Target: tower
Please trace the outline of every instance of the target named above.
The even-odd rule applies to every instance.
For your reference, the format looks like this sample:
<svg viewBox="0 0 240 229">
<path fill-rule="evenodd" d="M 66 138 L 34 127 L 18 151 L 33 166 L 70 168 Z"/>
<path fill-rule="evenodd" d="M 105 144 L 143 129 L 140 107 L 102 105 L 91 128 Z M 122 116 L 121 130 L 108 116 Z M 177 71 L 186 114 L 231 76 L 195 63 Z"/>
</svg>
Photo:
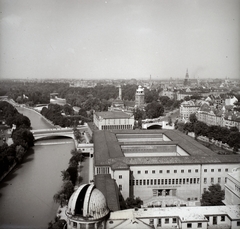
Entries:
<svg viewBox="0 0 240 229">
<path fill-rule="evenodd" d="M 122 100 L 122 93 L 121 84 L 119 87 L 119 99 Z"/>
<path fill-rule="evenodd" d="M 142 108 L 144 105 L 144 89 L 143 87 L 139 85 L 138 89 L 136 90 L 135 99 L 135 105 L 140 108 Z"/>
<path fill-rule="evenodd" d="M 189 78 L 188 69 L 187 69 L 184 81 L 184 86 L 189 86 L 190 84 Z"/>
</svg>

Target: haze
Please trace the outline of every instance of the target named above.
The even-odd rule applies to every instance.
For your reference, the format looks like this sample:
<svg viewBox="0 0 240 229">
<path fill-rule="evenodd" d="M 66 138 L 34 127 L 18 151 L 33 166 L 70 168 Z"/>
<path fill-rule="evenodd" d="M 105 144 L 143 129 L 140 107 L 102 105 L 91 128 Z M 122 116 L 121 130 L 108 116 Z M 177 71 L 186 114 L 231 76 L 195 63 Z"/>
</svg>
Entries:
<svg viewBox="0 0 240 229">
<path fill-rule="evenodd" d="M 0 78 L 52 78 L 101 79 L 105 78 L 124 79 L 130 78 L 147 79 L 151 75 L 152 79 L 184 78 L 187 68 L 190 78 L 240 78 L 240 0 L 234 0 L 124 0 L 77 0 L 0 0 Z"/>
</svg>

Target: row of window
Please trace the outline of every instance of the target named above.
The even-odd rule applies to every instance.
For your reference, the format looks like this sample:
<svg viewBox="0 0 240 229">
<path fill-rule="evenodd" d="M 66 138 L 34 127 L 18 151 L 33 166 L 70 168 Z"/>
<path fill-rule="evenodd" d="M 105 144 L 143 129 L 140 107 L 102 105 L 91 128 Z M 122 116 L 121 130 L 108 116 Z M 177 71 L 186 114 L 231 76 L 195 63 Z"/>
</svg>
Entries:
<svg viewBox="0 0 240 229">
<path fill-rule="evenodd" d="M 191 173 L 193 172 L 198 173 L 199 171 L 198 169 L 192 170 L 194 169 L 188 169 L 186 172 Z M 157 173 L 156 172 L 156 170 L 148 171 L 150 170 L 145 170 L 144 173 L 147 174 L 151 172 L 153 174 Z M 182 169 L 180 171 L 181 173 L 185 173 L 185 171 L 186 170 Z M 139 170 L 138 169 L 137 174 L 141 174 L 141 172 L 143 171 Z M 178 170 L 173 170 L 173 173 L 178 173 Z M 170 173 L 171 172 L 170 170 L 166 170 L 166 173 Z M 163 170 L 160 170 L 157 172 L 162 173 L 163 173 Z M 228 172 L 228 168 L 225 168 L 225 172 Z M 204 172 L 208 172 L 208 170 L 206 169 L 204 169 Z M 218 171 L 219 172 L 223 171 L 219 168 Z M 209 170 L 212 172 L 214 172 L 214 169 Z"/>
<path fill-rule="evenodd" d="M 133 180 L 131 181 L 130 179 L 130 185 L 134 186 L 135 185 L 170 185 L 187 184 L 199 184 L 200 180 L 199 178 L 181 178 L 179 179 L 147 179 Z"/>
<path fill-rule="evenodd" d="M 221 183 L 221 177 L 218 177 L 217 180 L 218 183 Z M 213 183 L 215 182 L 213 176 L 210 180 L 212 184 Z M 207 178 L 204 178 L 204 182 L 206 185 L 207 181 Z M 225 184 L 227 181 L 227 177 L 225 177 Z"/>
<path fill-rule="evenodd" d="M 102 130 L 117 129 L 132 129 L 132 125 L 102 125 Z"/>
</svg>

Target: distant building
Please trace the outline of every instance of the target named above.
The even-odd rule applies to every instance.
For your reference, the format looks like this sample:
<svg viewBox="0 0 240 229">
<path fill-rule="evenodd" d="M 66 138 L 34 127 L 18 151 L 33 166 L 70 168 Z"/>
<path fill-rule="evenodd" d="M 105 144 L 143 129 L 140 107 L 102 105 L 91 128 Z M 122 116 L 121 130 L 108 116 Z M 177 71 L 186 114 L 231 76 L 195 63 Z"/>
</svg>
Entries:
<svg viewBox="0 0 240 229">
<path fill-rule="evenodd" d="M 139 85 L 138 89 L 136 90 L 135 99 L 135 105 L 139 108 L 143 108 L 145 103 L 145 98 L 144 89 L 143 87 Z"/>
<path fill-rule="evenodd" d="M 50 96 L 50 103 L 53 104 L 57 104 L 62 106 L 66 104 L 66 99 L 60 98 L 58 97 L 58 93 L 51 93 Z"/>
<path fill-rule="evenodd" d="M 190 115 L 196 113 L 197 111 L 200 107 L 201 103 L 199 102 L 194 101 L 192 100 L 188 100 L 190 101 L 185 101 L 181 103 L 180 108 L 180 119 L 184 120 L 189 121 L 189 119 Z"/>
<path fill-rule="evenodd" d="M 134 123 L 134 116 L 131 114 L 126 113 L 122 111 L 106 111 L 104 112 L 95 112 L 93 118 L 94 123 L 99 130 L 116 130 L 129 129 L 133 129 Z"/>
</svg>

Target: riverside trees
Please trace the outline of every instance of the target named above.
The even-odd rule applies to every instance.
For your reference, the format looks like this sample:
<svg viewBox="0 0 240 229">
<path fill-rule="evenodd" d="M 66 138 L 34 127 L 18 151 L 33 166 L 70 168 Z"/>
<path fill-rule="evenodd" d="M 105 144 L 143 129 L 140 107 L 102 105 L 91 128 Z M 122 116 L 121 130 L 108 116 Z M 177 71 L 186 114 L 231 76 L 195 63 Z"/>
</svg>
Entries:
<svg viewBox="0 0 240 229">
<path fill-rule="evenodd" d="M 0 119 L 5 120 L 7 125 L 11 128 L 15 124 L 16 128 L 12 133 L 13 144 L 9 146 L 5 143 L 4 144 L 0 146 L 0 177 L 4 175 L 7 171 L 8 172 L 11 167 L 14 163 L 18 163 L 21 162 L 28 148 L 32 147 L 34 144 L 34 139 L 33 135 L 30 131 L 31 123 L 28 117 L 18 113 L 17 109 L 15 108 L 10 104 L 5 101 L 1 101 L 0 104 Z"/>
</svg>

